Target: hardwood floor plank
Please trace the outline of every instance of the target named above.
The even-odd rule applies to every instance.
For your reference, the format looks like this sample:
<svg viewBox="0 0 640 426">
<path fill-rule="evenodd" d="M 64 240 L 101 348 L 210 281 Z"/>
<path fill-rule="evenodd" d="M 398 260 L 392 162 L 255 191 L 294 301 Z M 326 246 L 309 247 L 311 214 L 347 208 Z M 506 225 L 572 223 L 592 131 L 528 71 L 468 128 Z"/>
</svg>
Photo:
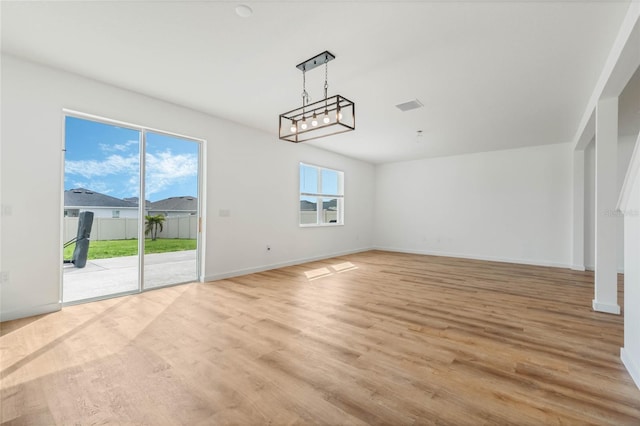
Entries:
<svg viewBox="0 0 640 426">
<path fill-rule="evenodd" d="M 312 424 L 477 425 L 513 424 L 524 425 L 556 424 L 640 425 L 640 393 L 620 361 L 619 350 L 623 343 L 623 317 L 592 312 L 593 273 L 551 268 L 376 251 L 371 251 L 218 281 L 164 288 L 142 294 L 69 307 L 57 313 L 0 324 L 1 423 L 5 424 L 163 424 L 304 425 Z"/>
</svg>

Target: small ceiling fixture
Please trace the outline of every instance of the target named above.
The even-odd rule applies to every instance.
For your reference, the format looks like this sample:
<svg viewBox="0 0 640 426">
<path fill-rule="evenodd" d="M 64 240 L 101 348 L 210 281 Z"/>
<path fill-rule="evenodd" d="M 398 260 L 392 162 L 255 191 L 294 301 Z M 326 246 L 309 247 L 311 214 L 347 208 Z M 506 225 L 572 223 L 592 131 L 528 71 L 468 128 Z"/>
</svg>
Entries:
<svg viewBox="0 0 640 426">
<path fill-rule="evenodd" d="M 279 139 L 287 141 L 297 143 L 355 130 L 355 104 L 341 95 L 328 96 L 328 62 L 336 58 L 331 52 L 325 51 L 295 66 L 302 71 L 303 78 L 302 105 L 303 106 L 279 115 Z M 322 65 L 325 65 L 324 97 L 321 101 L 310 103 L 310 97 L 306 90 L 306 72 Z"/>
<path fill-rule="evenodd" d="M 246 18 L 251 16 L 253 12 L 253 10 L 248 6 L 243 4 L 239 4 L 235 9 L 237 15 L 243 18 Z"/>
<path fill-rule="evenodd" d="M 400 103 L 395 106 L 403 112 L 405 112 L 411 110 L 420 108 L 424 106 L 418 99 L 414 99 L 406 102 Z"/>
</svg>

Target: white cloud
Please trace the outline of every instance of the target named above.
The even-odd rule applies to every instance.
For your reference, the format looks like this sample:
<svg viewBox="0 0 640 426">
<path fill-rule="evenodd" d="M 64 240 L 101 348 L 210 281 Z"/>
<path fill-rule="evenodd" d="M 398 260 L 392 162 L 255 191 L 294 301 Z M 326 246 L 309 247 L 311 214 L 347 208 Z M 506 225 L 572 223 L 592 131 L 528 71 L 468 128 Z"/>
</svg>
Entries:
<svg viewBox="0 0 640 426">
<path fill-rule="evenodd" d="M 147 185 L 146 192 L 147 198 L 153 194 L 161 191 L 172 184 L 190 177 L 197 176 L 198 166 L 197 155 L 191 154 L 183 154 L 173 155 L 170 150 L 168 150 L 154 154 L 146 153 L 146 172 L 147 176 L 146 181 Z"/>
<path fill-rule="evenodd" d="M 117 194 L 128 194 L 123 196 L 129 196 L 138 192 L 139 161 L 139 156 L 133 154 L 128 156 L 116 155 L 111 155 L 102 160 L 67 160 L 65 163 L 65 173 L 71 177 L 75 181 L 74 186 L 87 188 L 101 193 L 119 197 Z"/>
<path fill-rule="evenodd" d="M 135 155 L 124 157 L 120 155 L 110 155 L 102 161 L 94 160 L 69 160 L 65 162 L 65 172 L 69 174 L 77 175 L 89 178 L 100 176 L 127 174 L 137 174 L 139 170 L 139 158 Z"/>
<path fill-rule="evenodd" d="M 127 156 L 113 154 L 108 156 L 103 160 L 69 160 L 65 162 L 65 172 L 73 179 L 75 187 L 82 187 L 106 194 L 116 192 L 133 193 L 137 194 L 139 182 L 139 159 L 137 155 L 133 154 Z M 159 192 L 176 183 L 198 175 L 198 157 L 194 154 L 181 154 L 173 155 L 170 149 L 162 152 L 146 153 L 146 197 Z"/>
<path fill-rule="evenodd" d="M 135 151 L 138 151 L 137 146 L 140 142 L 137 140 L 130 140 L 123 144 L 114 144 L 100 143 L 99 146 L 100 150 L 104 152 L 121 152 L 130 151 L 132 146 L 136 147 Z"/>
</svg>

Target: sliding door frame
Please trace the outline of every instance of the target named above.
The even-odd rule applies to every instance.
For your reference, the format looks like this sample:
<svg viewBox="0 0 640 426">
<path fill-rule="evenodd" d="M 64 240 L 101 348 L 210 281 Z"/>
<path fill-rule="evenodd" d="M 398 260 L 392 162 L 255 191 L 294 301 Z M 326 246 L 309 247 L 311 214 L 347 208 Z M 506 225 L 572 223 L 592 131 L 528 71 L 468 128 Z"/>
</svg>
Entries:
<svg viewBox="0 0 640 426">
<path fill-rule="evenodd" d="M 202 227 L 203 208 L 202 197 L 203 192 L 202 187 L 204 181 L 202 177 L 204 168 L 203 166 L 204 140 L 177 134 L 171 132 L 144 127 L 141 131 L 140 186 L 141 199 L 146 201 L 146 161 L 141 161 L 146 157 L 147 147 L 147 134 L 152 133 L 181 139 L 198 144 L 197 198 L 196 235 L 196 280 L 202 283 L 203 279 L 202 268 L 201 268 L 203 256 L 202 237 L 203 234 Z M 143 253 L 139 260 L 139 283 L 140 291 L 144 291 L 176 285 L 186 284 L 181 282 L 152 287 L 144 289 L 144 250 L 145 236 L 144 229 L 140 226 L 139 233 L 139 253 Z M 139 212 L 141 223 L 145 222 L 144 207 Z"/>
<path fill-rule="evenodd" d="M 204 207 L 203 197 L 205 193 L 204 186 L 204 159 L 206 140 L 172 132 L 103 117 L 65 108 L 62 112 L 63 131 L 62 136 L 63 151 L 61 156 L 62 164 L 62 186 L 61 196 L 62 200 L 60 212 L 60 231 L 62 236 L 64 224 L 64 191 L 66 136 L 66 117 L 72 117 L 125 128 L 139 132 L 139 172 L 138 241 L 138 288 L 135 290 L 100 296 L 68 302 L 63 302 L 64 283 L 62 260 L 60 264 L 60 302 L 63 307 L 67 306 L 129 295 L 185 283 L 176 283 L 144 289 L 145 222 L 146 198 L 146 136 L 148 132 L 184 139 L 198 144 L 197 201 L 196 262 L 195 281 L 202 282 L 204 276 L 203 267 L 205 250 L 203 246 L 205 229 L 203 225 Z"/>
</svg>

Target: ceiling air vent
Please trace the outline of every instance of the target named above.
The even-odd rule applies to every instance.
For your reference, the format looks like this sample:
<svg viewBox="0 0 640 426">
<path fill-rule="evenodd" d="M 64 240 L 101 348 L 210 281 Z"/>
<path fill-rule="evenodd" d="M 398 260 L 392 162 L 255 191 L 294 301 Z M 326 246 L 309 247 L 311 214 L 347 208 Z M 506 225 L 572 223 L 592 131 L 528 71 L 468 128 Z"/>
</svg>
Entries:
<svg viewBox="0 0 640 426">
<path fill-rule="evenodd" d="M 402 103 L 396 105 L 397 108 L 404 112 L 411 110 L 420 108 L 424 106 L 418 99 L 415 99 L 410 101 Z"/>
</svg>

